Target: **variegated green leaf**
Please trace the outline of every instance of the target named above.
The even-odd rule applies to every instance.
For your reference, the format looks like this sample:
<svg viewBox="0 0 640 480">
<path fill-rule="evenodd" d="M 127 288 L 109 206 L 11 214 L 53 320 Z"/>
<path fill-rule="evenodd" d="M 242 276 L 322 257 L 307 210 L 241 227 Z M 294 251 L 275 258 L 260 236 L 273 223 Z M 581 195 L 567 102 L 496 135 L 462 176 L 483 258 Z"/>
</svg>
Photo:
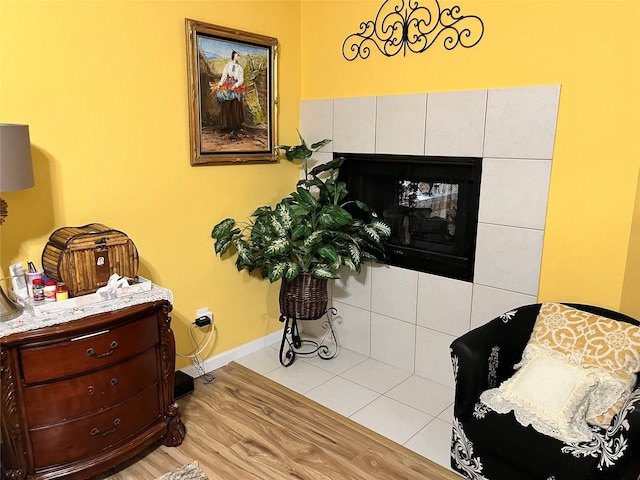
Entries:
<svg viewBox="0 0 640 480">
<path fill-rule="evenodd" d="M 313 208 L 308 207 L 306 206 L 302 206 L 298 204 L 294 204 L 289 207 L 292 215 L 298 222 L 308 220 L 308 217 Z"/>
<path fill-rule="evenodd" d="M 236 260 L 235 265 L 238 271 L 242 271 L 243 269 L 248 268 L 250 272 L 253 269 L 250 267 L 246 267 L 248 266 L 243 263 L 242 264 L 240 257 L 237 257 Z"/>
<path fill-rule="evenodd" d="M 284 237 L 286 234 L 286 229 L 276 216 L 273 215 L 269 217 L 269 219 L 270 225 L 272 229 L 273 233 L 279 237 Z"/>
<path fill-rule="evenodd" d="M 296 191 L 290 195 L 297 201 L 299 205 L 309 210 L 316 208 L 317 204 L 318 204 L 317 200 L 313 196 L 307 189 L 302 187 L 298 187 Z"/>
<path fill-rule="evenodd" d="M 285 272 L 285 278 L 290 281 L 294 279 L 300 272 L 300 267 L 297 263 L 293 262 L 287 262 L 287 266 Z"/>
<path fill-rule="evenodd" d="M 347 193 L 348 193 L 346 185 L 344 182 L 337 182 L 334 194 L 335 200 L 337 202 L 339 202 L 346 197 Z"/>
<path fill-rule="evenodd" d="M 320 141 L 312 144 L 311 147 L 314 151 L 318 150 L 331 142 L 333 140 L 328 139 L 324 139 Z"/>
<path fill-rule="evenodd" d="M 355 200 L 354 202 L 361 210 L 366 212 L 369 213 L 373 213 L 373 210 L 365 203 L 359 200 Z"/>
<path fill-rule="evenodd" d="M 313 151 L 308 148 L 304 140 L 300 136 L 301 144 L 296 146 L 280 145 L 275 147 L 285 151 L 286 158 L 290 161 L 292 161 L 295 159 L 303 160 L 312 157 Z"/>
<path fill-rule="evenodd" d="M 371 262 L 379 262 L 379 259 L 374 255 L 368 252 L 363 250 L 361 258 L 362 258 L 362 263 Z"/>
<path fill-rule="evenodd" d="M 386 240 L 390 237 L 391 233 L 391 226 L 384 221 L 378 219 L 374 219 L 369 225 L 376 230 L 382 239 Z"/>
<path fill-rule="evenodd" d="M 306 235 L 309 230 L 310 230 L 308 226 L 304 224 L 299 224 L 294 226 L 291 233 L 291 237 L 294 241 L 299 239 Z"/>
<path fill-rule="evenodd" d="M 251 215 L 253 217 L 259 217 L 263 215 L 272 211 L 272 208 L 269 206 L 262 206 L 255 210 Z"/>
<path fill-rule="evenodd" d="M 309 172 L 311 176 L 316 176 L 320 173 L 327 171 L 333 170 L 339 168 L 346 159 L 343 157 L 339 157 L 328 162 L 316 166 Z"/>
<path fill-rule="evenodd" d="M 238 260 L 244 265 L 248 266 L 253 264 L 253 258 L 249 244 L 245 241 L 239 238 L 235 240 L 235 244 L 238 256 Z"/>
<path fill-rule="evenodd" d="M 352 243 L 348 245 L 348 256 L 354 264 L 360 265 L 361 263 L 361 249 L 354 243 Z"/>
<path fill-rule="evenodd" d="M 235 220 L 232 218 L 228 218 L 215 225 L 211 233 L 211 238 L 217 239 L 225 236 L 230 234 L 235 224 Z"/>
<path fill-rule="evenodd" d="M 227 252 L 231 244 L 232 244 L 232 240 L 230 236 L 228 237 L 221 238 L 216 241 L 214 245 L 215 253 L 219 255 L 221 255 Z"/>
<path fill-rule="evenodd" d="M 318 249 L 318 254 L 325 259 L 333 262 L 337 261 L 339 257 L 338 253 L 336 249 L 333 245 L 324 245 Z"/>
<path fill-rule="evenodd" d="M 287 238 L 276 238 L 266 246 L 264 250 L 264 256 L 271 257 L 283 254 L 285 252 L 288 250 L 290 244 Z"/>
<path fill-rule="evenodd" d="M 287 262 L 278 262 L 269 269 L 268 276 L 270 282 L 272 283 L 282 278 L 287 270 Z"/>
<path fill-rule="evenodd" d="M 343 262 L 343 263 L 352 273 L 359 274 L 360 272 L 360 268 L 361 264 L 360 263 L 356 264 L 352 262 L 352 260 L 348 257 L 344 257 Z"/>
<path fill-rule="evenodd" d="M 313 232 L 304 240 L 303 244 L 305 247 L 310 248 L 321 241 L 323 231 L 321 230 L 317 230 Z"/>
<path fill-rule="evenodd" d="M 282 203 L 281 203 L 276 207 L 275 214 L 280 224 L 283 228 L 287 230 L 291 229 L 293 221 L 289 207 Z"/>
<path fill-rule="evenodd" d="M 327 205 L 322 210 L 318 218 L 319 224 L 324 227 L 330 229 L 334 229 L 349 224 L 353 218 L 349 212 L 337 205 Z"/>
<path fill-rule="evenodd" d="M 313 267 L 311 272 L 314 277 L 321 279 L 335 279 L 340 277 L 331 270 L 329 266 L 325 264 L 318 264 Z"/>
<path fill-rule="evenodd" d="M 363 230 L 368 237 L 377 245 L 381 244 L 382 241 L 380 235 L 376 229 L 368 225 L 367 225 L 363 227 Z"/>
</svg>

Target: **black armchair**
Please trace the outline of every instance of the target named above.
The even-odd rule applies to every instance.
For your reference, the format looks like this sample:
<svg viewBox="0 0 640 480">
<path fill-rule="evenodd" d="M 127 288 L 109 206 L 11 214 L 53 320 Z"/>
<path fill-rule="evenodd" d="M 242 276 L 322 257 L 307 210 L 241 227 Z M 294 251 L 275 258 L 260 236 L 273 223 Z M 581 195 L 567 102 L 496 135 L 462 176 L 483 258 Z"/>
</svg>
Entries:
<svg viewBox="0 0 640 480">
<path fill-rule="evenodd" d="M 594 436 L 591 442 L 567 443 L 540 433 L 530 426 L 524 427 L 517 421 L 513 413 L 501 414 L 492 410 L 479 400 L 485 390 L 496 387 L 514 374 L 514 365 L 520 362 L 525 347 L 531 335 L 541 304 L 522 306 L 506 313 L 456 339 L 451 345 L 451 353 L 456 383 L 451 453 L 451 465 L 454 470 L 472 480 L 640 480 L 640 386 L 637 381 L 634 391 L 608 428 L 591 426 Z M 569 306 L 615 320 L 640 325 L 637 320 L 622 314 L 594 306 L 567 304 Z"/>
</svg>

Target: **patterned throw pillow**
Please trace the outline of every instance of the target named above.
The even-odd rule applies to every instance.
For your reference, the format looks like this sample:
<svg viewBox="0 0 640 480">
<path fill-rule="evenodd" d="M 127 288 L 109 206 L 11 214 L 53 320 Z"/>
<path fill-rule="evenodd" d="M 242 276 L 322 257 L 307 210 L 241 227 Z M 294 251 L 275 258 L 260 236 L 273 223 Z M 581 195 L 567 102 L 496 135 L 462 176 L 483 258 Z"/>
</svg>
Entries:
<svg viewBox="0 0 640 480">
<path fill-rule="evenodd" d="M 529 341 L 525 349 L 520 366 L 536 356 L 553 352 L 559 354 L 571 363 L 585 367 L 596 367 L 617 378 L 624 387 L 623 394 L 605 411 L 589 412 L 588 421 L 593 424 L 606 427 L 620 409 L 625 399 L 631 392 L 636 382 L 636 375 L 640 370 L 640 327 L 624 322 L 618 321 L 555 303 L 543 303 Z M 605 396 L 604 388 L 608 388 L 604 382 L 594 391 L 593 395 Z"/>
</svg>

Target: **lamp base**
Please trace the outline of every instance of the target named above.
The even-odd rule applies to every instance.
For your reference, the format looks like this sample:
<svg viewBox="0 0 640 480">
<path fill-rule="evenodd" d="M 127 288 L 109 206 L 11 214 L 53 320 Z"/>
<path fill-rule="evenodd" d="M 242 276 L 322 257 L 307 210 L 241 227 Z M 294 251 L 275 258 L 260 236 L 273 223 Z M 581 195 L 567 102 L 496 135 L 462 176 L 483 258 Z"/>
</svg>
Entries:
<svg viewBox="0 0 640 480">
<path fill-rule="evenodd" d="M 23 307 L 18 304 L 9 298 L 0 284 L 0 322 L 8 321 L 18 317 L 23 314 Z"/>
</svg>

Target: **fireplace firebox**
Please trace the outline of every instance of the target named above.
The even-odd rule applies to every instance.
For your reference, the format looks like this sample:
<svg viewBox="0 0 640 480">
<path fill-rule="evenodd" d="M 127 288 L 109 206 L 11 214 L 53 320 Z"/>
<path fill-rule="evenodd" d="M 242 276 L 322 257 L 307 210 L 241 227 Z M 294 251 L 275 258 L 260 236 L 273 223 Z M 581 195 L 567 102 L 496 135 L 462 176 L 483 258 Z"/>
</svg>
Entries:
<svg viewBox="0 0 640 480">
<path fill-rule="evenodd" d="M 334 153 L 334 158 L 344 157 L 345 161 L 340 168 L 339 178 L 346 183 L 349 194 L 348 199 L 357 199 L 369 204 L 391 227 L 391 236 L 386 246 L 387 264 L 471 282 L 473 277 L 482 159 L 475 157 L 447 157 L 374 154 Z"/>
</svg>

